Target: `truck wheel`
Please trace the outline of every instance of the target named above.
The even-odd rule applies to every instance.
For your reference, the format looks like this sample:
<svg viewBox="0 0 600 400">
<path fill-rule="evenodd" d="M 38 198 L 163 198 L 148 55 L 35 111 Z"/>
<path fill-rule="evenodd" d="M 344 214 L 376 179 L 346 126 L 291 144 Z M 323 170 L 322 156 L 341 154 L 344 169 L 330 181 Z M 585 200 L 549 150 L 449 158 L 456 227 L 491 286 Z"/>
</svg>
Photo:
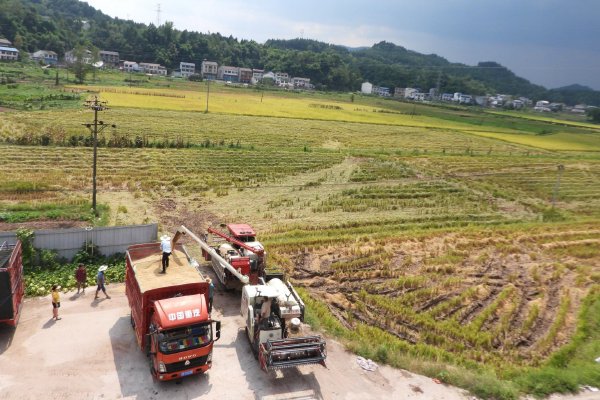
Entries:
<svg viewBox="0 0 600 400">
<path fill-rule="evenodd" d="M 130 314 L 130 322 L 133 329 L 135 329 L 135 320 L 134 322 L 133 316 L 134 315 Z"/>
<path fill-rule="evenodd" d="M 155 376 L 154 362 L 153 357 L 149 357 L 149 364 L 150 372 L 153 377 Z"/>
</svg>

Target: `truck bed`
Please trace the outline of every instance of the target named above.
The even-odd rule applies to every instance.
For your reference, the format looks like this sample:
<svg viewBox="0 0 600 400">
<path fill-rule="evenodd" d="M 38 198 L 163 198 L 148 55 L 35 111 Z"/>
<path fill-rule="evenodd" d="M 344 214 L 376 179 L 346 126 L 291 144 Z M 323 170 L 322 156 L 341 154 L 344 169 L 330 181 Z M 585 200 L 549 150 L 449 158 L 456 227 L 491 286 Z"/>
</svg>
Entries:
<svg viewBox="0 0 600 400">
<path fill-rule="evenodd" d="M 162 254 L 159 249 L 154 248 L 136 254 L 132 254 L 132 265 L 141 293 L 158 288 L 201 282 L 205 279 L 194 267 L 190 265 L 186 255 L 180 246 L 176 246 L 171 255 L 166 274 L 162 274 Z"/>
</svg>

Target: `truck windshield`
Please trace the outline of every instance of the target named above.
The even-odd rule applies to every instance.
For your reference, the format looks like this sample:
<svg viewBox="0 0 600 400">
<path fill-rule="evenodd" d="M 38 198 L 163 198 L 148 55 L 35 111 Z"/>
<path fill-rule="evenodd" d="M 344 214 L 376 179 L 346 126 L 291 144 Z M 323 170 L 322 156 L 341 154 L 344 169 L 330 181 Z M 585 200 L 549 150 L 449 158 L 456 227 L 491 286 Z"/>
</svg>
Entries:
<svg viewBox="0 0 600 400">
<path fill-rule="evenodd" d="M 212 327 L 211 323 L 205 323 L 161 332 L 158 336 L 160 351 L 165 354 L 173 353 L 196 348 L 204 346 L 208 344 L 212 341 Z"/>
</svg>

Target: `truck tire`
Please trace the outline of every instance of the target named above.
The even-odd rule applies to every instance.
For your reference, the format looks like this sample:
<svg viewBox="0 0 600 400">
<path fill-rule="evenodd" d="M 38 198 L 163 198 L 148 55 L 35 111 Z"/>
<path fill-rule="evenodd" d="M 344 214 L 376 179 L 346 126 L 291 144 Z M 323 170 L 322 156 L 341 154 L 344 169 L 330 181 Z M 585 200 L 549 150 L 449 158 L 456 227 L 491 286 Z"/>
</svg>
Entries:
<svg viewBox="0 0 600 400">
<path fill-rule="evenodd" d="M 130 314 L 130 322 L 133 329 L 135 329 L 135 319 L 134 321 L 133 316 L 134 315 Z"/>
</svg>

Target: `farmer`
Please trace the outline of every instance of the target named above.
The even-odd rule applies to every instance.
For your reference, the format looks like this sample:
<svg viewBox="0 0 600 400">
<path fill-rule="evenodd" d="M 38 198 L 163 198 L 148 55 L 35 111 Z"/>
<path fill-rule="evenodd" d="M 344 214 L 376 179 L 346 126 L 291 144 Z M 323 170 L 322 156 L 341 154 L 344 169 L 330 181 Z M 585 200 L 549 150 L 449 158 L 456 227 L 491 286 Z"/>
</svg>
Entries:
<svg viewBox="0 0 600 400">
<path fill-rule="evenodd" d="M 51 290 L 52 290 L 51 294 L 52 298 L 53 314 L 53 320 L 58 320 L 62 319 L 58 316 L 58 309 L 60 306 L 60 295 L 59 291 L 61 288 L 61 286 L 54 284 Z"/>
<path fill-rule="evenodd" d="M 215 288 L 211 278 L 206 278 L 206 280 L 209 285 L 209 293 L 208 312 L 211 313 L 212 311 L 213 302 L 214 290 Z"/>
<path fill-rule="evenodd" d="M 101 289 L 105 295 L 107 299 L 110 299 L 110 296 L 106 293 L 105 284 L 105 276 L 104 272 L 108 267 L 107 265 L 103 265 L 99 267 L 97 277 L 97 288 L 94 299 L 98 299 L 98 295 Z"/>
<path fill-rule="evenodd" d="M 85 292 L 86 283 L 87 277 L 87 271 L 84 266 L 83 264 L 79 264 L 78 268 L 75 271 L 75 276 L 77 283 L 77 294 L 79 294 L 81 289 L 84 294 Z"/>
<path fill-rule="evenodd" d="M 162 251 L 162 269 L 161 273 L 165 274 L 167 269 L 169 265 L 169 258 L 172 252 L 171 241 L 170 237 L 167 235 L 162 235 L 161 240 L 160 248 Z"/>
</svg>

